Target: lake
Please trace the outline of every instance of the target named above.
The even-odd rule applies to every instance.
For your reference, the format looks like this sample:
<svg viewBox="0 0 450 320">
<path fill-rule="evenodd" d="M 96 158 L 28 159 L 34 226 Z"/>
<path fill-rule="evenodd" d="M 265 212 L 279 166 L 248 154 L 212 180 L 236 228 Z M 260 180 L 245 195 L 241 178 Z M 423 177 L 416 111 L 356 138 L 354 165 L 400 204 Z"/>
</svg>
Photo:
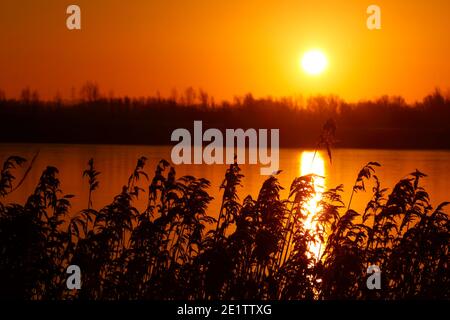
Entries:
<svg viewBox="0 0 450 320">
<path fill-rule="evenodd" d="M 72 205 L 74 211 L 79 211 L 87 206 L 88 186 L 87 179 L 81 176 L 90 158 L 94 158 L 96 169 L 101 172 L 99 189 L 95 191 L 93 198 L 94 206 L 97 210 L 110 203 L 126 183 L 140 156 L 146 156 L 148 160 L 145 168 L 151 179 L 156 165 L 161 159 L 170 160 L 171 146 L 119 145 L 79 145 L 57 144 L 15 144 L 0 144 L 0 161 L 4 161 L 10 155 L 18 155 L 26 158 L 30 161 L 39 149 L 40 153 L 28 176 L 20 188 L 8 196 L 4 202 L 16 202 L 23 203 L 33 191 L 43 170 L 49 165 L 58 167 L 60 174 L 61 188 L 65 194 L 74 194 Z M 297 176 L 312 172 L 325 176 L 324 188 L 333 188 L 340 184 L 344 184 L 343 200 L 348 203 L 352 187 L 360 169 L 369 161 L 377 161 L 382 165 L 376 172 L 383 186 L 392 190 L 395 183 L 417 169 L 428 175 L 422 182 L 431 197 L 431 201 L 434 206 L 444 201 L 450 200 L 450 151 L 430 150 L 393 150 L 337 149 L 333 150 L 333 159 L 331 164 L 325 152 L 320 151 L 312 162 L 314 150 L 292 149 L 280 149 L 280 169 L 284 170 L 278 176 L 281 184 L 285 189 L 282 193 L 283 198 L 287 196 L 291 182 Z M 210 194 L 216 199 L 211 203 L 209 215 L 217 217 L 222 193 L 219 188 L 224 176 L 227 165 L 179 165 L 175 167 L 178 176 L 189 175 L 206 178 L 211 181 Z M 257 197 L 259 189 L 267 176 L 260 176 L 260 165 L 241 165 L 244 176 L 239 193 L 241 200 L 248 194 Z M 370 198 L 373 183 L 368 182 L 366 193 L 358 193 L 353 200 L 352 208 L 361 210 Z M 140 209 L 146 208 L 146 194 L 141 194 L 140 199 L 136 201 L 136 207 Z M 18 181 L 23 176 L 27 165 L 23 169 L 15 171 Z M 148 183 L 145 179 L 140 181 L 140 186 L 147 190 Z"/>
</svg>

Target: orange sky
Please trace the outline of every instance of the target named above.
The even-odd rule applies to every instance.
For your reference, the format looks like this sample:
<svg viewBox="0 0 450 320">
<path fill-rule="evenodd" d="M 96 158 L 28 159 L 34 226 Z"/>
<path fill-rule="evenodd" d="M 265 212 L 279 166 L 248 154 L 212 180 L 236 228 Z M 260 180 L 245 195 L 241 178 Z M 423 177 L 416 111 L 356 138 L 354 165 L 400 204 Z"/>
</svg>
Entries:
<svg viewBox="0 0 450 320">
<path fill-rule="evenodd" d="M 153 95 L 159 90 L 163 96 L 169 96 L 173 88 L 183 91 L 186 87 L 202 88 L 219 100 L 251 92 L 256 96 L 275 96 L 321 94 L 336 94 L 350 101 L 377 97 L 383 94 L 402 95 L 409 101 L 418 100 L 438 86 L 444 90 L 450 88 L 450 1 L 444 0 L 413 1 L 371 0 L 310 1 L 298 0 L 255 1 L 235 0 L 220 1 L 202 0 L 176 1 L 118 0 L 37 1 L 33 0 L 2 0 L 0 4 L 0 88 L 6 92 L 7 97 L 18 96 L 21 89 L 26 86 L 39 91 L 41 98 L 52 99 L 58 91 L 65 97 L 70 97 L 72 87 L 78 88 L 87 80 L 96 81 L 104 94 L 139 96 Z M 330 60 L 326 73 L 316 77 L 307 76 L 300 70 L 299 60 L 302 53 L 309 48 L 321 48 Z M 77 3 L 82 9 L 82 31 L 69 31 L 66 27 L 66 6 Z M 366 28 L 366 7 L 371 4 L 380 5 L 382 12 L 382 30 L 370 31 Z"/>
</svg>

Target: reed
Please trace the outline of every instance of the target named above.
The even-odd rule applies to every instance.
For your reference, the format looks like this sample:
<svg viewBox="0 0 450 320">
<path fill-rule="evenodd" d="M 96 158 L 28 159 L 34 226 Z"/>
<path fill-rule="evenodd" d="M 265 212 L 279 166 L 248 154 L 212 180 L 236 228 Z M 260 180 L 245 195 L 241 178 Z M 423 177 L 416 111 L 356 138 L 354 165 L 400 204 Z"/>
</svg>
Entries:
<svg viewBox="0 0 450 320">
<path fill-rule="evenodd" d="M 290 188 L 289 198 L 283 199 L 280 194 L 282 188 L 275 174 L 264 182 L 256 199 L 249 196 L 241 200 L 237 196 L 243 176 L 238 164 L 231 164 L 220 187 L 224 191 L 219 213 L 208 213 L 210 181 L 190 176 L 177 177 L 175 167 L 163 159 L 157 166 L 152 178 L 145 172 L 146 159 L 141 157 L 122 190 L 107 207 L 96 209 L 93 199 L 95 192 L 100 192 L 100 175 L 92 159 L 83 173 L 89 185 L 89 195 L 86 209 L 75 213 L 70 210 L 71 195 L 65 195 L 61 189 L 57 168 L 46 167 L 33 193 L 24 204 L 6 203 L 2 200 L 15 188 L 14 170 L 26 163 L 25 159 L 13 156 L 4 162 L 0 181 L 0 298 L 44 300 L 49 299 L 129 300 L 154 299 L 401 299 L 409 298 L 448 299 L 450 295 L 450 275 L 448 268 L 450 232 L 449 216 L 444 210 L 449 203 L 445 202 L 433 209 L 428 193 L 421 185 L 424 174 L 417 171 L 400 180 L 391 190 L 382 187 L 375 170 L 381 165 L 373 161 L 360 170 L 352 190 L 352 198 L 372 187 L 372 198 L 363 211 L 358 212 L 342 202 L 343 185 L 324 191 L 314 218 L 316 229 L 309 229 L 304 225 L 309 213 L 304 204 L 315 195 L 313 175 L 294 178 Z M 66 267 L 72 264 L 80 265 L 82 272 L 82 291 L 68 291 L 65 286 Z M 365 284 L 367 266 L 377 264 L 382 271 L 383 291 L 369 291 Z M 148 207 L 141 212 L 133 206 L 137 196 L 148 196 Z M 324 249 L 318 260 L 312 254 L 310 245 L 319 241 Z"/>
</svg>

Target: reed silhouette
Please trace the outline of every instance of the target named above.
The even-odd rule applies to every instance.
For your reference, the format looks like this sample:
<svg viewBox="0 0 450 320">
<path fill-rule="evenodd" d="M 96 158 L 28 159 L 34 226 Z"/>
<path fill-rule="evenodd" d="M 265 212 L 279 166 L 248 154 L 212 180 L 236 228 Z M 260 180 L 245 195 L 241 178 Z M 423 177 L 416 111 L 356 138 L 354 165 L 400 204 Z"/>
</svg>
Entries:
<svg viewBox="0 0 450 320">
<path fill-rule="evenodd" d="M 70 212 L 70 200 L 73 196 L 62 193 L 57 167 L 46 167 L 34 191 L 24 204 L 0 203 L 0 299 L 65 300 L 214 299 L 450 299 L 449 247 L 450 227 L 448 215 L 444 211 L 447 201 L 432 209 L 428 193 L 420 184 L 425 174 L 417 171 L 402 179 L 390 191 L 381 185 L 375 171 L 379 164 L 375 162 L 368 163 L 357 175 L 352 197 L 371 189 L 373 195 L 363 212 L 357 212 L 341 200 L 342 184 L 323 193 L 316 212 L 309 212 L 305 204 L 316 194 L 315 174 L 294 178 L 287 200 L 280 197 L 281 186 L 275 173 L 264 182 L 256 199 L 249 196 L 242 200 L 237 195 L 243 175 L 237 164 L 230 164 L 220 187 L 223 191 L 220 212 L 208 212 L 210 182 L 205 179 L 189 176 L 177 177 L 175 169 L 168 161 L 161 160 L 150 177 L 145 171 L 146 157 L 141 157 L 122 190 L 105 208 L 97 209 L 95 205 L 95 193 L 101 191 L 101 175 L 95 168 L 94 159 L 90 160 L 83 174 L 89 186 L 89 198 L 86 209 L 76 213 Z M 14 169 L 27 163 L 24 158 L 12 156 L 4 162 L 0 180 L 0 199 L 12 192 L 16 183 Z M 82 290 L 66 290 L 66 268 L 73 264 L 80 266 L 82 273 Z M 366 267 L 376 264 L 382 270 L 382 290 L 368 290 L 366 286 Z M 148 197 L 148 206 L 140 212 L 132 204 L 137 197 Z M 312 214 L 315 227 L 309 229 L 305 222 Z M 321 244 L 319 255 L 310 248 L 317 243 Z"/>
</svg>

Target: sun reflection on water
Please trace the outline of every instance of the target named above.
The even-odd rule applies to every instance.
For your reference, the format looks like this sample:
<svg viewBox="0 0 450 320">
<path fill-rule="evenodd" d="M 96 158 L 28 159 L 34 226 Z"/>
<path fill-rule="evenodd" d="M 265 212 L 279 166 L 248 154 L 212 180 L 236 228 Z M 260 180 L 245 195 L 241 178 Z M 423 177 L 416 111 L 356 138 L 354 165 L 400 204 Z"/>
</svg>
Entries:
<svg viewBox="0 0 450 320">
<path fill-rule="evenodd" d="M 314 218 L 316 214 L 320 209 L 319 205 L 325 186 L 325 161 L 319 152 L 304 151 L 301 155 L 300 162 L 300 176 L 311 174 L 314 174 L 318 176 L 314 179 L 315 194 L 308 202 L 305 206 L 305 211 L 309 212 L 305 222 L 305 227 L 313 232 L 316 228 L 316 222 Z M 318 242 L 314 243 L 310 243 L 310 249 L 317 260 L 320 256 L 322 244 Z"/>
</svg>

